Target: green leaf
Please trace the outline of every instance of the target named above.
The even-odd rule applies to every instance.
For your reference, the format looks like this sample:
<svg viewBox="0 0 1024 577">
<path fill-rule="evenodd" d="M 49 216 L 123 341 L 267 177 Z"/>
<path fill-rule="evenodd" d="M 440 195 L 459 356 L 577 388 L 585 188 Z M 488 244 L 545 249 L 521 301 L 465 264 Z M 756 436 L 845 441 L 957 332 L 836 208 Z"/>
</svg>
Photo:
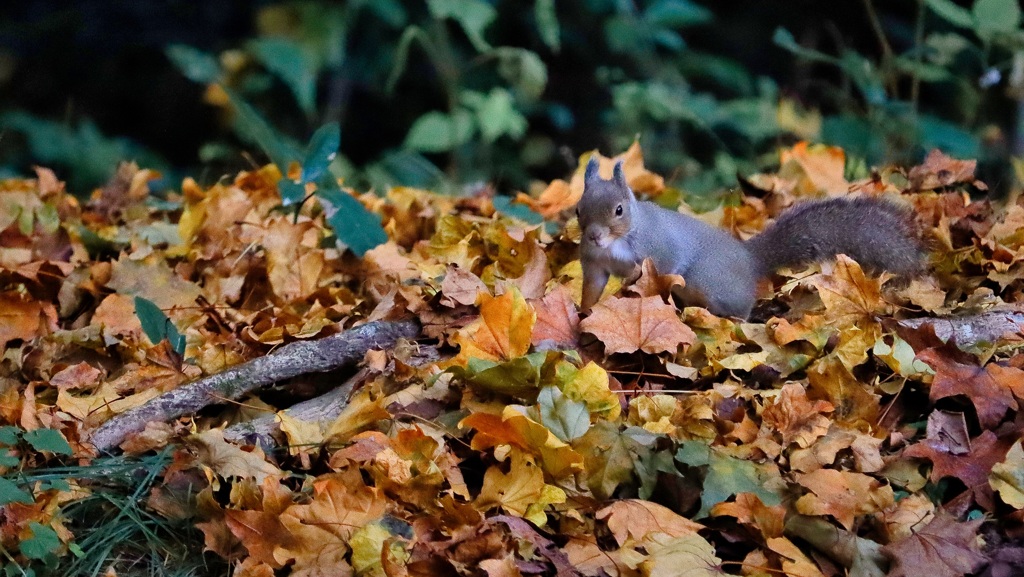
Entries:
<svg viewBox="0 0 1024 577">
<path fill-rule="evenodd" d="M 537 352 L 502 363 L 473 358 L 469 359 L 466 368 L 454 367 L 450 370 L 456 377 L 464 380 L 475 388 L 532 402 L 536 397 L 540 386 L 541 368 L 547 358 L 547 352 Z"/>
<path fill-rule="evenodd" d="M 1018 0 L 976 0 L 971 10 L 975 21 L 975 30 L 981 38 L 989 40 L 998 33 L 1011 33 L 1016 31 L 1021 21 L 1021 10 Z"/>
<path fill-rule="evenodd" d="M 3 477 L 0 477 L 0 506 L 4 506 L 10 503 L 15 503 L 32 504 L 34 500 L 31 494 L 19 487 L 11 481 Z"/>
<path fill-rule="evenodd" d="M 746 460 L 726 455 L 704 443 L 693 441 L 684 443 L 674 456 L 679 462 L 695 467 L 707 467 L 707 472 L 704 480 L 700 510 L 695 518 L 706 517 L 713 506 L 726 500 L 737 493 L 754 493 L 767 505 L 775 505 L 781 503 L 781 498 L 775 491 L 769 490 L 766 486 L 774 477 L 778 477 L 777 471 L 773 474 L 768 468 Z"/>
<path fill-rule="evenodd" d="M 278 188 L 282 198 L 282 205 L 288 207 L 303 202 L 306 197 L 306 189 L 304 185 L 300 183 L 291 180 L 284 176 L 278 183 Z"/>
<path fill-rule="evenodd" d="M 503 47 L 495 50 L 494 54 L 498 59 L 498 72 L 505 80 L 511 84 L 522 97 L 532 101 L 539 98 L 546 88 L 547 80 L 547 68 L 541 57 L 534 52 L 520 48 Z"/>
<path fill-rule="evenodd" d="M 59 550 L 61 543 L 55 531 L 49 526 L 32 521 L 29 526 L 33 533 L 32 537 L 23 541 L 19 545 L 19 549 L 26 558 L 36 560 L 44 560 L 47 556 L 55 554 Z"/>
<path fill-rule="evenodd" d="M 498 212 L 526 222 L 527 224 L 536 225 L 544 222 L 544 217 L 538 213 L 534 212 L 531 208 L 526 205 L 514 202 L 512 198 L 507 196 L 495 196 L 492 200 L 493 205 Z"/>
<path fill-rule="evenodd" d="M 314 182 L 320 178 L 337 155 L 340 144 L 340 127 L 335 121 L 324 125 L 318 129 L 311 139 L 303 163 L 301 179 L 302 183 Z"/>
<path fill-rule="evenodd" d="M 468 142 L 473 137 L 474 127 L 471 115 L 467 110 L 459 109 L 450 115 L 436 111 L 427 113 L 416 120 L 406 136 L 404 146 L 420 152 L 446 152 Z"/>
<path fill-rule="evenodd" d="M 328 221 L 338 239 L 359 257 L 363 256 L 366 251 L 386 242 L 388 238 L 379 217 L 365 208 L 356 198 L 340 189 L 334 179 L 328 174 L 318 182 L 317 196 L 325 207 Z"/>
<path fill-rule="evenodd" d="M 463 95 L 463 103 L 474 110 L 476 114 L 476 120 L 485 141 L 490 143 L 502 136 L 507 135 L 514 139 L 519 139 L 524 135 L 527 128 L 527 120 L 516 108 L 511 94 L 506 90 L 499 88 L 494 88 L 487 96 L 467 90 Z"/>
<path fill-rule="evenodd" d="M 426 0 L 432 16 L 437 19 L 450 18 L 458 22 L 477 51 L 484 52 L 490 49 L 490 45 L 483 37 L 484 29 L 497 17 L 497 11 L 489 4 L 481 0 Z"/>
<path fill-rule="evenodd" d="M 975 23 L 974 18 L 971 12 L 961 7 L 951 0 L 924 0 L 928 7 L 940 17 L 953 25 L 964 28 L 973 28 Z"/>
<path fill-rule="evenodd" d="M 542 423 L 556 436 L 564 442 L 569 442 L 584 435 L 590 427 L 590 416 L 585 403 L 572 400 L 565 396 L 557 387 L 548 386 L 541 389 L 537 399 Z"/>
<path fill-rule="evenodd" d="M 938 148 L 951 155 L 961 158 L 977 158 L 981 152 L 981 146 L 978 138 L 958 125 L 930 115 L 922 115 L 918 121 L 920 143 L 925 149 Z"/>
<path fill-rule="evenodd" d="M 588 487 L 599 500 L 608 499 L 620 484 L 630 482 L 634 477 L 634 462 L 650 451 L 631 437 L 620 432 L 618 426 L 608 421 L 597 421 L 585 435 L 573 443 L 573 448 L 584 456 Z"/>
<path fill-rule="evenodd" d="M 0 452 L 0 467 L 8 467 L 8 468 L 17 466 L 21 460 L 9 449 L 2 449 Z"/>
<path fill-rule="evenodd" d="M 953 74 L 947 69 L 941 66 L 926 62 L 919 62 L 915 58 L 900 56 L 893 59 L 893 63 L 896 69 L 916 77 L 922 81 L 927 82 L 944 82 L 954 79 Z"/>
<path fill-rule="evenodd" d="M 792 34 L 784 28 L 778 26 L 773 35 L 773 42 L 778 46 L 796 55 L 812 61 L 824 62 L 839 65 L 839 60 L 833 56 L 821 52 L 816 50 L 806 48 L 797 43 Z"/>
<path fill-rule="evenodd" d="M 297 146 L 292 142 L 280 134 L 265 120 L 261 114 L 233 91 L 227 90 L 231 102 L 235 109 L 236 114 L 233 128 L 241 139 L 262 149 L 270 159 L 283 173 L 292 162 L 298 162 L 302 156 Z"/>
<path fill-rule="evenodd" d="M 45 428 L 42 428 L 27 432 L 23 436 L 24 440 L 32 446 L 37 451 L 48 451 L 56 454 L 71 455 L 72 451 L 71 447 L 61 433 L 57 430 Z"/>
<path fill-rule="evenodd" d="M 25 432 L 22 428 L 14 426 L 4 426 L 0 428 L 0 444 L 11 446 L 16 445 L 19 441 L 21 434 Z"/>
<path fill-rule="evenodd" d="M 250 47 L 256 56 L 268 70 L 277 76 L 289 87 L 303 112 L 309 116 L 315 112 L 316 85 L 320 65 L 315 57 L 296 42 L 285 38 L 262 38 L 251 42 Z"/>
<path fill-rule="evenodd" d="M 552 51 L 556 53 L 560 52 L 561 45 L 560 40 L 560 27 L 557 16 L 555 0 L 535 0 L 534 7 L 534 16 L 541 39 Z"/>
<path fill-rule="evenodd" d="M 169 319 L 157 305 L 145 298 L 136 295 L 134 302 L 136 313 L 147 337 L 154 344 L 159 344 L 162 340 L 167 339 L 174 350 L 180 354 L 184 352 L 186 341 Z"/>
<path fill-rule="evenodd" d="M 185 77 L 194 82 L 202 84 L 210 84 L 219 82 L 222 72 L 219 63 L 215 57 L 204 52 L 186 45 L 176 44 L 167 47 L 164 52 L 168 58 Z"/>
<path fill-rule="evenodd" d="M 397 29 L 404 27 L 408 19 L 408 15 L 405 8 L 399 0 L 372 0 L 374 1 L 365 3 L 366 8 L 375 15 L 390 26 Z"/>
<path fill-rule="evenodd" d="M 659 0 L 648 7 L 644 15 L 646 20 L 651 24 L 677 28 L 710 23 L 713 19 L 713 13 L 705 7 L 686 0 Z"/>
<path fill-rule="evenodd" d="M 682 476 L 675 464 L 675 459 L 669 451 L 658 451 L 643 455 L 635 464 L 635 469 L 641 484 L 637 494 L 640 499 L 649 500 L 655 491 L 659 473 L 662 472 L 677 476 Z"/>
</svg>

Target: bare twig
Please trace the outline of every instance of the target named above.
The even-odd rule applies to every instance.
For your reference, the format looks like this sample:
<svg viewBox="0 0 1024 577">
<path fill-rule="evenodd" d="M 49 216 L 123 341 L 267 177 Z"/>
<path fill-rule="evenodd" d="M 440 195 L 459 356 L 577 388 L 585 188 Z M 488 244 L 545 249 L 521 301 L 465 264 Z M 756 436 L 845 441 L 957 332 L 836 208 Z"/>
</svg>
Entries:
<svg viewBox="0 0 1024 577">
<path fill-rule="evenodd" d="M 140 406 L 113 417 L 93 432 L 88 440 L 100 451 L 108 450 L 122 443 L 128 435 L 142 431 L 149 422 L 162 422 L 195 412 L 209 405 L 237 398 L 260 387 L 303 374 L 328 371 L 360 361 L 368 349 L 392 347 L 399 338 L 413 338 L 419 334 L 419 326 L 413 321 L 379 321 L 369 323 L 348 331 L 313 341 L 299 341 L 284 346 L 270 354 L 232 367 L 220 373 L 204 377 L 168 392 Z"/>
</svg>

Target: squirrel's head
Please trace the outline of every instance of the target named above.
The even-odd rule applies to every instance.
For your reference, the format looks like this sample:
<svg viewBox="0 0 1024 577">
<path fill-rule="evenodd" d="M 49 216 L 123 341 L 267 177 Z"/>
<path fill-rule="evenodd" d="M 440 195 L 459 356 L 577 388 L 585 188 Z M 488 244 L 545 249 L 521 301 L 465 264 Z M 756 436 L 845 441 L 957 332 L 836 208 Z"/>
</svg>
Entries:
<svg viewBox="0 0 1024 577">
<path fill-rule="evenodd" d="M 612 180 L 603 180 L 598 173 L 599 165 L 597 158 L 592 157 L 586 167 L 584 192 L 577 206 L 576 211 L 583 236 L 583 242 L 604 248 L 629 232 L 631 221 L 631 216 L 636 200 L 625 179 L 621 160 L 614 165 Z"/>
</svg>

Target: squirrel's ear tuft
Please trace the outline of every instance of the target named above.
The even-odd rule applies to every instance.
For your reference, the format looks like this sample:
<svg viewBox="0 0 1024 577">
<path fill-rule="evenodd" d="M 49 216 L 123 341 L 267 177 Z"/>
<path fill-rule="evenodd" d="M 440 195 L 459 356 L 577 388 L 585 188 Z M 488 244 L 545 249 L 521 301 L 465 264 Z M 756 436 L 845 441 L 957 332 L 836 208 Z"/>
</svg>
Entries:
<svg viewBox="0 0 1024 577">
<path fill-rule="evenodd" d="M 623 161 L 619 160 L 621 161 L 616 162 L 613 169 L 613 179 L 616 184 L 625 188 L 627 185 L 623 171 Z"/>
<path fill-rule="evenodd" d="M 600 179 L 599 172 L 599 162 L 596 155 L 592 155 L 586 167 L 585 174 L 585 182 L 595 181 Z"/>
</svg>

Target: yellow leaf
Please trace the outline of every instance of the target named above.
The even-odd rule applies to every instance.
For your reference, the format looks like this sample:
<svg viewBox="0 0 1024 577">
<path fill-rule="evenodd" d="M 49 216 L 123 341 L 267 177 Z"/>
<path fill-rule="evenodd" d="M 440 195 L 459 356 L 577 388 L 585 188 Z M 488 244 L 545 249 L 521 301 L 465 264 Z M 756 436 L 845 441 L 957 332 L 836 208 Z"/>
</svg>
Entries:
<svg viewBox="0 0 1024 577">
<path fill-rule="evenodd" d="M 373 400 L 365 387 L 358 392 L 331 425 L 327 432 L 327 438 L 332 442 L 343 442 L 366 427 L 380 420 L 389 419 L 391 416 L 384 406 L 384 396 Z"/>
<path fill-rule="evenodd" d="M 532 503 L 538 502 L 542 497 L 545 485 L 543 473 L 531 456 L 518 449 L 512 449 L 509 473 L 503 473 L 499 465 L 493 465 L 485 472 L 482 489 L 474 504 L 480 511 L 486 511 L 496 507 L 501 507 L 506 511 L 523 517 Z"/>
<path fill-rule="evenodd" d="M 599 415 L 609 420 L 617 420 L 621 412 L 621 407 L 618 395 L 610 390 L 608 373 L 600 366 L 593 362 L 589 363 L 577 371 L 561 388 L 563 393 L 572 400 L 585 403 L 591 415 Z"/>
<path fill-rule="evenodd" d="M 459 331 L 454 340 L 461 346 L 456 362 L 464 366 L 470 357 L 497 362 L 508 361 L 525 355 L 529 349 L 533 327 L 536 315 L 517 288 L 513 287 L 508 291 L 497 297 L 481 295 L 480 319 L 464 329 Z"/>
<path fill-rule="evenodd" d="M 649 556 L 640 566 L 643 577 L 720 577 L 723 573 L 720 559 L 716 556 L 712 545 L 697 533 L 692 533 L 677 537 L 665 536 L 648 546 Z"/>
<path fill-rule="evenodd" d="M 381 555 L 386 540 L 391 537 L 391 533 L 379 523 L 372 523 L 356 530 L 353 534 L 349 544 L 352 549 L 352 565 L 356 572 L 363 576 L 384 577 L 385 573 L 381 563 Z"/>
<path fill-rule="evenodd" d="M 1018 441 L 1008 452 L 1004 461 L 994 465 L 989 476 L 989 481 L 993 489 L 998 492 L 1003 501 L 1016 509 L 1024 509 L 1024 449 Z"/>
</svg>

